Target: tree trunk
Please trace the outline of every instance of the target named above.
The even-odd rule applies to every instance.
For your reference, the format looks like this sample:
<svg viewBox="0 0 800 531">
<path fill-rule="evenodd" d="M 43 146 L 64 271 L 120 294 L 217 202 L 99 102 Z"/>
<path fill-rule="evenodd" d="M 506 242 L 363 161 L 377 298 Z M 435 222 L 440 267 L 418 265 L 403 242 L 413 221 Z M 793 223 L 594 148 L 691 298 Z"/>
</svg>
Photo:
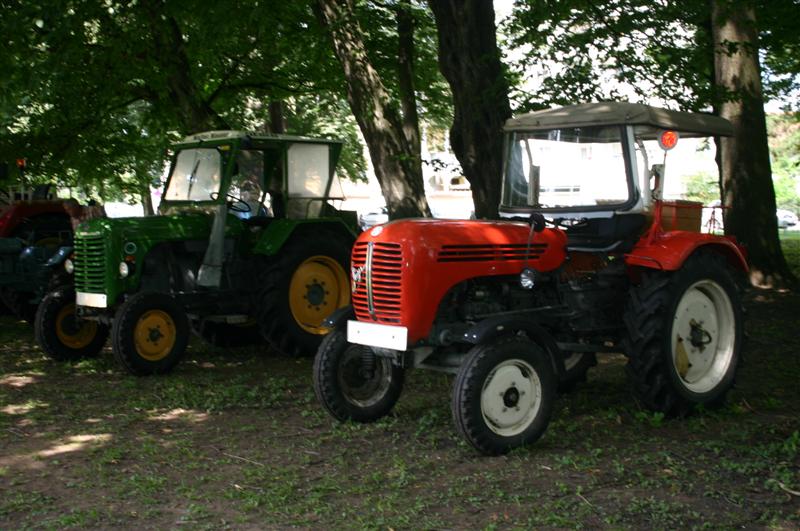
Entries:
<svg viewBox="0 0 800 531">
<path fill-rule="evenodd" d="M 419 156 L 419 146 L 413 146 L 404 133 L 403 120 L 377 72 L 369 60 L 362 37 L 362 31 L 354 13 L 352 0 L 317 0 L 315 7 L 316 14 L 322 25 L 326 27 L 332 39 L 335 54 L 343 69 L 347 87 L 347 95 L 350 106 L 367 144 L 374 169 L 388 208 L 390 218 L 429 216 L 430 212 L 425 195 L 421 163 Z"/>
<path fill-rule="evenodd" d="M 439 61 L 441 70 L 450 85 L 454 101 L 454 121 L 450 131 L 450 143 L 466 177 L 470 183 L 477 218 L 497 219 L 502 177 L 503 141 L 502 130 L 504 123 L 511 115 L 507 84 L 497 44 L 492 0 L 428 0 L 436 19 L 439 44 Z"/>
<path fill-rule="evenodd" d="M 398 81 L 403 117 L 403 131 L 411 148 L 415 150 L 415 157 L 421 161 L 421 146 L 416 94 L 414 79 L 414 63 L 415 59 L 414 36 L 414 20 L 408 0 L 401 0 L 397 8 L 397 24 L 399 45 L 398 50 Z"/>
<path fill-rule="evenodd" d="M 155 213 L 152 201 L 150 190 L 150 185 L 148 181 L 147 184 L 143 184 L 141 188 L 140 194 L 142 202 L 143 208 L 143 212 L 144 216 L 153 216 Z"/>
<path fill-rule="evenodd" d="M 166 96 L 160 91 L 156 92 L 159 98 L 164 98 L 174 109 L 187 134 L 195 133 L 210 129 L 229 129 L 227 122 L 212 109 L 193 80 L 190 62 L 187 54 L 182 32 L 176 19 L 164 12 L 162 0 L 145 0 L 141 5 L 147 16 L 148 23 L 151 29 L 153 42 L 153 61 L 164 75 L 167 92 Z"/>
<path fill-rule="evenodd" d="M 269 123 L 268 132 L 275 134 L 284 134 L 286 131 L 286 122 L 284 114 L 284 104 L 282 100 L 271 100 L 268 105 L 269 115 Z"/>
<path fill-rule="evenodd" d="M 782 251 L 778 234 L 775 193 L 772 181 L 758 54 L 758 41 L 754 8 L 746 1 L 711 0 L 713 38 L 715 53 L 715 82 L 723 97 L 719 108 L 720 114 L 734 125 L 734 136 L 721 138 L 721 188 L 723 205 L 727 208 L 724 215 L 725 232 L 736 236 L 746 247 L 751 268 L 750 279 L 755 286 L 770 287 L 792 284 L 797 281 L 788 268 Z"/>
</svg>

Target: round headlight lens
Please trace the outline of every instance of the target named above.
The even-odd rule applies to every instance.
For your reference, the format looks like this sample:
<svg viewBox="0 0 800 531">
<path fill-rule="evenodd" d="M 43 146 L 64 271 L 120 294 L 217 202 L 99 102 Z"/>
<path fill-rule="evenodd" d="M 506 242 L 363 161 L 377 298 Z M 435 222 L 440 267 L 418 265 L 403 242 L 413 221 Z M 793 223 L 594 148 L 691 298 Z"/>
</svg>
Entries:
<svg viewBox="0 0 800 531">
<path fill-rule="evenodd" d="M 74 273 L 74 262 L 69 258 L 67 258 L 64 263 L 64 268 L 67 274 L 71 274 L 70 275 Z"/>
<path fill-rule="evenodd" d="M 129 265 L 127 262 L 123 261 L 119 263 L 119 274 L 121 278 L 125 278 L 129 275 L 130 271 Z"/>
</svg>

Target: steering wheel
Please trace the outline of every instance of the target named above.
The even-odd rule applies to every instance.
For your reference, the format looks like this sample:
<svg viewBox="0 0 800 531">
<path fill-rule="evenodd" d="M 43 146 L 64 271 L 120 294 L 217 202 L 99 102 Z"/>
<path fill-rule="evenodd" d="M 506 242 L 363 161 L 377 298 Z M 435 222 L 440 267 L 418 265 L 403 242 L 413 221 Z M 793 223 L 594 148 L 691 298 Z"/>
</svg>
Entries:
<svg viewBox="0 0 800 531">
<path fill-rule="evenodd" d="M 226 199 L 229 199 L 228 203 L 228 207 L 231 211 L 241 213 L 249 213 L 252 209 L 250 205 L 240 198 L 228 193 L 226 195 Z M 211 192 L 209 195 L 212 200 L 216 201 L 219 196 L 219 192 Z"/>
</svg>

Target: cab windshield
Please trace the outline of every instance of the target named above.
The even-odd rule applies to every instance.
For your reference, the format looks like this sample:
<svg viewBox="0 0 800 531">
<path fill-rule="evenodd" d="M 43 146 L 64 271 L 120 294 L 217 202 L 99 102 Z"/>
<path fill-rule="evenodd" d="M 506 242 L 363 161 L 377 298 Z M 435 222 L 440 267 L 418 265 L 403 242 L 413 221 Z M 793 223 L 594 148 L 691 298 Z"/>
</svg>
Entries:
<svg viewBox="0 0 800 531">
<path fill-rule="evenodd" d="M 221 174 L 222 168 L 220 152 L 214 148 L 194 148 L 179 151 L 169 179 L 169 183 L 164 196 L 165 201 L 209 201 L 219 193 L 221 182 Z"/>
<path fill-rule="evenodd" d="M 598 126 L 594 127 L 569 128 L 512 133 L 509 138 L 510 144 L 507 154 L 503 187 L 503 206 L 514 208 L 556 209 L 575 208 L 602 209 L 627 203 L 631 197 L 631 186 L 625 162 L 623 127 L 615 126 Z"/>
</svg>

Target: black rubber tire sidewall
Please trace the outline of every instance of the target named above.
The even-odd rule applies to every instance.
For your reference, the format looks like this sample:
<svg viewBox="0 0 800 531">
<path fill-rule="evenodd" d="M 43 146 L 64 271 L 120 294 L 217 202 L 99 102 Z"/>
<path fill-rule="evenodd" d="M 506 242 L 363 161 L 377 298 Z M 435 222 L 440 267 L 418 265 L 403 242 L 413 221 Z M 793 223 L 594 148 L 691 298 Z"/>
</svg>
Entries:
<svg viewBox="0 0 800 531">
<path fill-rule="evenodd" d="M 514 448 L 533 443 L 543 435 L 550 421 L 557 388 L 557 379 L 547 354 L 535 343 L 525 338 L 516 336 L 507 336 L 472 348 L 460 367 L 454 382 L 451 406 L 454 422 L 458 431 L 474 448 L 486 455 L 498 455 L 506 453 Z M 502 436 L 492 431 L 483 418 L 481 407 L 481 395 L 486 378 L 497 365 L 511 359 L 520 359 L 530 364 L 536 372 L 542 387 L 541 405 L 536 417 L 524 431 L 513 436 Z"/>
<path fill-rule="evenodd" d="M 62 308 L 67 305 L 75 302 L 75 293 L 72 287 L 57 288 L 46 295 L 38 306 L 34 320 L 34 333 L 37 343 L 48 356 L 57 361 L 77 360 L 83 358 L 97 356 L 103 348 L 109 335 L 108 326 L 98 322 L 95 338 L 85 348 L 75 349 L 63 344 L 56 333 L 57 317 Z"/>
<path fill-rule="evenodd" d="M 182 306 L 170 295 L 154 292 L 142 292 L 134 295 L 127 299 L 119 308 L 116 313 L 111 331 L 113 352 L 116 359 L 129 373 L 139 376 L 169 373 L 182 358 L 187 348 L 190 332 L 188 319 Z M 154 309 L 162 310 L 171 317 L 175 325 L 176 336 L 174 345 L 170 352 L 162 359 L 155 361 L 148 360 L 140 356 L 136 348 L 133 335 L 137 322 L 145 312 Z"/>
<path fill-rule="evenodd" d="M 338 368 L 345 352 L 351 344 L 347 342 L 346 333 L 342 330 L 335 330 L 324 337 L 316 355 L 313 368 L 313 383 L 316 396 L 318 400 L 333 417 L 341 421 L 351 420 L 364 423 L 373 422 L 389 414 L 402 393 L 405 373 L 404 369 L 391 364 L 391 380 L 390 385 L 381 400 L 369 407 L 360 407 L 346 399 L 343 393 L 338 380 Z"/>
</svg>

